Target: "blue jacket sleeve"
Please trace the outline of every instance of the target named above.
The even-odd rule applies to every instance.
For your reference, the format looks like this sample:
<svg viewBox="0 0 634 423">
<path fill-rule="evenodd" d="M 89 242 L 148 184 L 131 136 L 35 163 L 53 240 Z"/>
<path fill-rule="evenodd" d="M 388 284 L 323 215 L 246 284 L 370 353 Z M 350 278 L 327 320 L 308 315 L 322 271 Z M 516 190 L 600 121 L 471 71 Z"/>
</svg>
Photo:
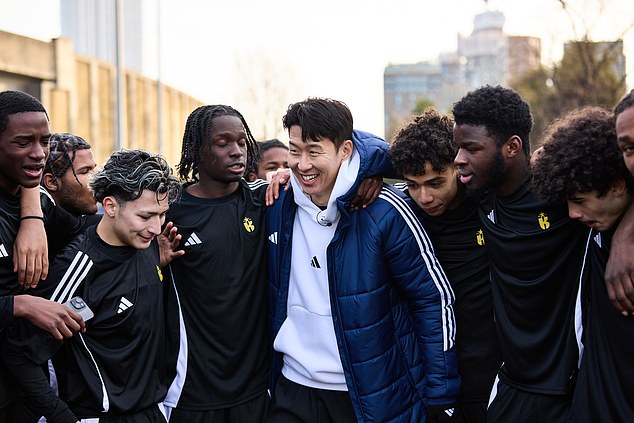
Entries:
<svg viewBox="0 0 634 423">
<path fill-rule="evenodd" d="M 384 250 L 392 280 L 404 298 L 413 319 L 416 335 L 424 355 L 425 395 L 428 406 L 453 404 L 458 396 L 460 384 L 455 347 L 455 320 L 453 310 L 454 295 L 446 276 L 435 256 L 429 239 L 413 212 L 401 197 L 392 190 L 383 190 L 383 196 L 395 206 L 382 222 L 384 238 Z"/>
</svg>

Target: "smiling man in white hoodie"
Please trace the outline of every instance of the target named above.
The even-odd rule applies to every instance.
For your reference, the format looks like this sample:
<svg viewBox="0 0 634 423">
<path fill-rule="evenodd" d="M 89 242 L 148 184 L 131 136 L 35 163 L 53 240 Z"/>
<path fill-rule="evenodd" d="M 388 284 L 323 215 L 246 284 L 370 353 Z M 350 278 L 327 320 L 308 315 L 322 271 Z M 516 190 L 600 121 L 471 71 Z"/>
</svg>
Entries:
<svg viewBox="0 0 634 423">
<path fill-rule="evenodd" d="M 350 212 L 347 208 L 361 180 L 388 169 L 387 144 L 378 137 L 352 129 L 352 115 L 344 103 L 329 99 L 311 98 L 290 106 L 282 122 L 290 135 L 288 164 L 292 171 L 291 186 L 267 212 L 269 243 L 269 293 L 274 355 L 273 361 L 274 403 L 269 422 L 426 422 L 448 421 L 459 389 L 454 342 L 453 293 L 442 269 L 434 256 L 429 239 L 399 193 L 385 186 L 375 203 L 357 212 Z"/>
</svg>

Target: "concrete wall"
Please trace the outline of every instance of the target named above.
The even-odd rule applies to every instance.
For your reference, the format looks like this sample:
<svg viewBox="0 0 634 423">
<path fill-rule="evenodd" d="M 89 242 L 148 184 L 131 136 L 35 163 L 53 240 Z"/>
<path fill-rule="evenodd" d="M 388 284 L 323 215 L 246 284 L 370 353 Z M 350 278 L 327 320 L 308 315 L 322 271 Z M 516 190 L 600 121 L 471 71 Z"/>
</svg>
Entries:
<svg viewBox="0 0 634 423">
<path fill-rule="evenodd" d="M 26 91 L 40 99 L 49 113 L 52 132 L 71 132 L 83 137 L 92 145 L 97 163 L 102 165 L 115 148 L 117 132 L 116 87 L 116 65 L 88 57 L 76 55 L 71 40 L 61 38 L 45 42 L 1 31 L 0 32 L 0 92 L 9 89 Z M 159 85 L 162 102 L 162 112 L 159 118 L 159 87 L 156 81 L 135 72 L 126 70 L 122 79 L 124 98 L 122 103 L 124 119 L 120 146 L 124 148 L 140 148 L 163 154 L 173 167 L 179 161 L 182 138 L 186 119 L 190 112 L 203 103 L 164 84 Z M 159 127 L 162 135 L 159 146 Z"/>
</svg>

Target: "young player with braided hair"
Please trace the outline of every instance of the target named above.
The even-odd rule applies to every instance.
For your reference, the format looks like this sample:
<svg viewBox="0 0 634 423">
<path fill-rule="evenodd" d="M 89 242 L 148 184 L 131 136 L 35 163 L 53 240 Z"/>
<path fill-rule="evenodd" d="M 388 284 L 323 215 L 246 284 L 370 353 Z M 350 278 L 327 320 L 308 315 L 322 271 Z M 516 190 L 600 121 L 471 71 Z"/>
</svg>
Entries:
<svg viewBox="0 0 634 423">
<path fill-rule="evenodd" d="M 167 320 L 171 332 L 180 334 L 180 345 L 177 361 L 177 374 L 164 403 L 171 408 L 170 422 L 211 423 L 231 421 L 260 423 L 264 420 L 269 406 L 268 383 L 268 341 L 266 319 L 266 238 L 264 225 L 266 182 L 260 180 L 248 184 L 242 177 L 257 155 L 257 144 L 243 116 L 231 106 L 209 105 L 197 108 L 188 117 L 183 139 L 182 156 L 178 167 L 183 184 L 182 198 L 169 210 L 169 218 L 179 229 L 185 254 L 170 265 L 178 295 L 179 312 Z"/>
<path fill-rule="evenodd" d="M 80 136 L 68 133 L 56 133 L 51 135 L 49 146 L 50 153 L 45 166 L 41 184 L 53 198 L 57 205 L 75 215 L 91 215 L 97 213 L 97 203 L 88 185 L 90 176 L 94 173 L 96 166 L 90 145 Z"/>
</svg>

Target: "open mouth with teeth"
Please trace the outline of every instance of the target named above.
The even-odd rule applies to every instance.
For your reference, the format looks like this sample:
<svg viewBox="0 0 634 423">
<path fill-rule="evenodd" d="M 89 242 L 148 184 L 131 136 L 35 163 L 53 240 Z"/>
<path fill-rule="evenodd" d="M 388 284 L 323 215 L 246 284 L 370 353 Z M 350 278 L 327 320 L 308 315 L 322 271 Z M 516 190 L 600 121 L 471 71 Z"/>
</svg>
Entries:
<svg viewBox="0 0 634 423">
<path fill-rule="evenodd" d="M 309 182 L 314 180 L 319 175 L 301 175 L 302 180 Z"/>
<path fill-rule="evenodd" d="M 31 165 L 29 166 L 24 166 L 25 173 L 30 177 L 39 177 L 43 169 L 43 165 Z"/>
</svg>

